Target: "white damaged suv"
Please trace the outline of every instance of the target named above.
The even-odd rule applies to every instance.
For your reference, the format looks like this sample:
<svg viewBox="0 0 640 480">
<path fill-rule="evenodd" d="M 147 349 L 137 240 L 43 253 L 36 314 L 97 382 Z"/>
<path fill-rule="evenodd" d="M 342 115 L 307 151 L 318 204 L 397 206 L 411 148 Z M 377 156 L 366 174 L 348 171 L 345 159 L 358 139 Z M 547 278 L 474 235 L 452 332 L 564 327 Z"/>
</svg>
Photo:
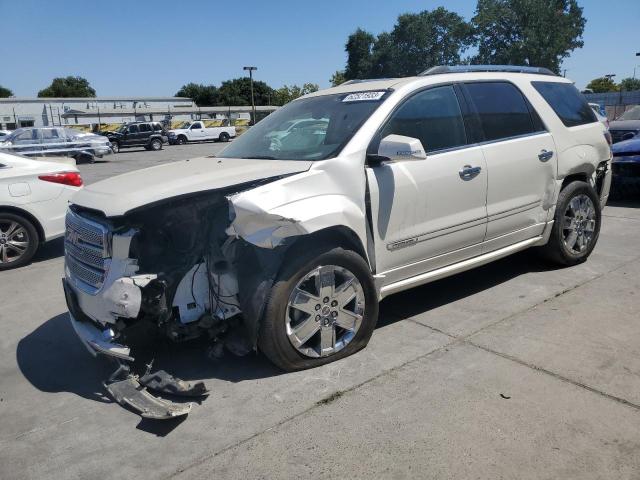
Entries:
<svg viewBox="0 0 640 480">
<path fill-rule="evenodd" d="M 555 262 L 569 266 L 586 260 L 598 240 L 602 206 L 606 203 L 611 181 L 611 152 L 607 133 L 573 83 L 544 69 L 529 67 L 435 67 L 416 77 L 350 82 L 294 100 L 257 124 L 215 157 L 198 158 L 133 172 L 88 186 L 74 197 L 67 216 L 64 285 L 73 327 L 91 352 L 131 361 L 136 331 L 155 330 L 178 342 L 204 335 L 238 353 L 259 349 L 278 366 L 289 371 L 317 366 L 350 355 L 366 345 L 376 325 L 379 301 L 388 295 L 433 281 L 538 245 Z"/>
</svg>

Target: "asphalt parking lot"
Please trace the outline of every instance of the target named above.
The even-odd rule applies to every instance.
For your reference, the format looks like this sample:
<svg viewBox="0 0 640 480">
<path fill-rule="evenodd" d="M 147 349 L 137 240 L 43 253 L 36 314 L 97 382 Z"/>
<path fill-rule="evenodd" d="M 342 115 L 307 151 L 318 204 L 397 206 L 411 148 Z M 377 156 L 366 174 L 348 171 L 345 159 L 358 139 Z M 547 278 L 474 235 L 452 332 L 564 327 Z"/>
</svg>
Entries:
<svg viewBox="0 0 640 480">
<path fill-rule="evenodd" d="M 283 375 L 259 355 L 210 361 L 201 343 L 164 347 L 154 365 L 187 380 L 204 380 L 212 392 L 186 419 L 161 423 L 147 422 L 108 399 L 101 384 L 114 368 L 107 361 L 93 359 L 76 338 L 68 321 L 60 283 L 63 265 L 61 242 L 48 245 L 31 266 L 0 273 L 0 478 L 337 478 L 600 478 L 640 478 L 640 202 L 627 201 L 606 207 L 599 242 L 589 261 L 574 268 L 551 269 L 528 252 L 391 297 L 382 302 L 379 324 L 368 348 L 353 356 L 321 368 Z M 137 168 L 218 152 L 223 144 L 168 146 L 162 152 L 124 151 L 106 162 L 80 166 L 86 183 Z"/>
</svg>

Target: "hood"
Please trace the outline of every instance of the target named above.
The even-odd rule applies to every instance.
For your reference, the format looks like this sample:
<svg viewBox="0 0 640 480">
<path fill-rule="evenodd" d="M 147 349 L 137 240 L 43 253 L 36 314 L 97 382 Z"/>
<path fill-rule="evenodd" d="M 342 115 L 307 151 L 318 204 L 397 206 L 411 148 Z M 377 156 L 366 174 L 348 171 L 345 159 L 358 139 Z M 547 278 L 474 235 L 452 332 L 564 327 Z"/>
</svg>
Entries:
<svg viewBox="0 0 640 480">
<path fill-rule="evenodd" d="M 610 122 L 610 130 L 640 130 L 640 120 L 618 120 Z"/>
<path fill-rule="evenodd" d="M 252 181 L 307 171 L 313 163 L 308 161 L 259 160 L 205 157 L 161 165 L 128 173 L 89 185 L 75 195 L 72 202 L 80 206 L 100 211 L 108 217 L 119 216 L 139 207 L 182 195 L 229 187 Z"/>
</svg>

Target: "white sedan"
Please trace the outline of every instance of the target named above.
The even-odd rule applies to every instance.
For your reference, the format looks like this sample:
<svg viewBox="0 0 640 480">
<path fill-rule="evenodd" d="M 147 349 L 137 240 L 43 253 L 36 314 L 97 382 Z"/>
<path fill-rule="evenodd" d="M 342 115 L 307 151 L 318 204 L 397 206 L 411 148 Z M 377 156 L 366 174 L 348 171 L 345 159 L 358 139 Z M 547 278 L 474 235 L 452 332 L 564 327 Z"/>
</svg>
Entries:
<svg viewBox="0 0 640 480">
<path fill-rule="evenodd" d="M 0 152 L 0 270 L 18 267 L 27 264 L 32 258 L 41 244 L 63 235 L 65 230 L 65 215 L 70 197 L 83 186 L 83 182 L 73 159 L 45 160 L 33 159 Z"/>
</svg>

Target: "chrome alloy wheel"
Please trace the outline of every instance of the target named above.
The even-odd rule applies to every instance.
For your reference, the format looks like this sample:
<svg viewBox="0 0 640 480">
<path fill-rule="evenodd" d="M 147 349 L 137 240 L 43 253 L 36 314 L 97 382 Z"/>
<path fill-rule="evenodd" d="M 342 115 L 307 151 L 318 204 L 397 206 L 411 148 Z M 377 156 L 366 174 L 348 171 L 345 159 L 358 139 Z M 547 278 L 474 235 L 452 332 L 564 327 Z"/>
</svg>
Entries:
<svg viewBox="0 0 640 480">
<path fill-rule="evenodd" d="M 592 200 L 586 194 L 581 194 L 571 199 L 565 211 L 562 228 L 564 244 L 569 251 L 574 254 L 581 253 L 587 249 L 593 239 L 596 225 L 596 211 Z"/>
<path fill-rule="evenodd" d="M 20 259 L 28 250 L 30 241 L 28 233 L 24 226 L 17 222 L 12 220 L 0 220 L 0 264 L 6 264 L 14 262 Z"/>
<path fill-rule="evenodd" d="M 365 295 L 361 284 L 352 272 L 340 266 L 329 265 L 318 267 L 307 274 L 298 282 L 290 295 L 286 312 L 286 332 L 291 343 L 301 354 L 313 358 L 330 356 L 345 348 L 355 337 L 362 323 L 365 307 Z"/>
</svg>

